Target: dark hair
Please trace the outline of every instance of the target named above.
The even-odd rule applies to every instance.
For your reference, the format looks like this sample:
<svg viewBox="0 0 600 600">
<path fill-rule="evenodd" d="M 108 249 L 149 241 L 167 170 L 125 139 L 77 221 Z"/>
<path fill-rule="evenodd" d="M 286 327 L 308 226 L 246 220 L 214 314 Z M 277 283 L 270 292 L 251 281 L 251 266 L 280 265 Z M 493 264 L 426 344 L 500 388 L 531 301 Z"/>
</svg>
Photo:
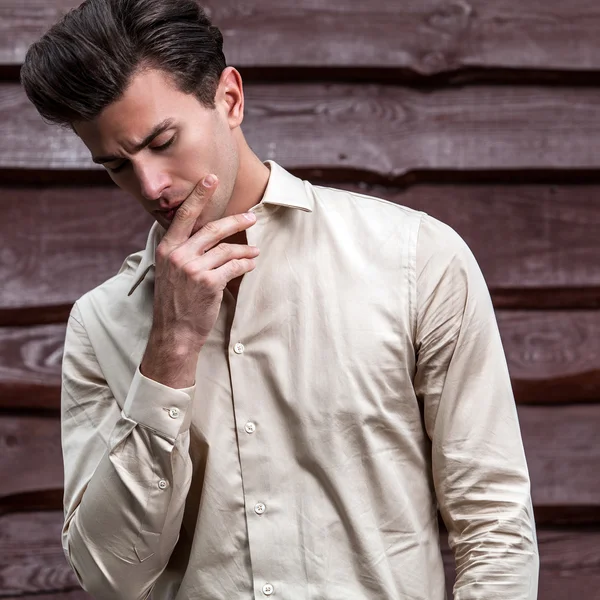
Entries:
<svg viewBox="0 0 600 600">
<path fill-rule="evenodd" d="M 214 99 L 220 76 L 226 64 L 222 48 L 224 39 L 218 28 L 212 25 L 204 10 L 193 0 L 87 0 L 68 13 L 28 49 L 21 71 L 21 81 L 27 95 L 45 121 L 69 126 L 76 121 L 88 121 L 99 115 L 102 110 L 122 96 L 133 76 L 144 68 L 158 68 L 171 75 L 179 90 L 185 93 L 194 94 L 201 103 L 210 109 L 215 107 Z"/>
</svg>

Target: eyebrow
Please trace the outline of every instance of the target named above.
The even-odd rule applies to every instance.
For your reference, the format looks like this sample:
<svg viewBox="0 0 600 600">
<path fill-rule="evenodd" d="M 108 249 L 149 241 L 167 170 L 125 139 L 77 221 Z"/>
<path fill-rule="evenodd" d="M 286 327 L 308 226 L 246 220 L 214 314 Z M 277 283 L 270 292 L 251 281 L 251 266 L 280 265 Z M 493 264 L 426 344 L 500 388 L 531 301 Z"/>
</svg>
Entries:
<svg viewBox="0 0 600 600">
<path fill-rule="evenodd" d="M 163 121 L 154 127 L 150 133 L 144 138 L 144 140 L 135 146 L 132 153 L 137 153 L 149 145 L 154 139 L 156 137 L 174 125 L 174 118 L 168 118 Z M 123 157 L 112 155 L 93 157 L 92 159 L 94 163 L 102 164 L 105 163 L 123 159 Z"/>
</svg>

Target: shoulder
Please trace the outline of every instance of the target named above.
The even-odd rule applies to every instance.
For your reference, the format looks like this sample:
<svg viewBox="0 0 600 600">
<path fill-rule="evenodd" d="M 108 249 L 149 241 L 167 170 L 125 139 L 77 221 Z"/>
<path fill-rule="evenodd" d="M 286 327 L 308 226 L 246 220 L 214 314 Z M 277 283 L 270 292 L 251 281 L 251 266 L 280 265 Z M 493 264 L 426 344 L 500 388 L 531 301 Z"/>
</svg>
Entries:
<svg viewBox="0 0 600 600">
<path fill-rule="evenodd" d="M 385 215 L 395 219 L 414 220 L 418 221 L 424 213 L 401 204 L 390 201 L 375 195 L 369 195 L 353 190 L 347 190 L 310 184 L 317 204 L 320 208 L 333 210 L 345 208 L 352 210 L 361 210 L 368 211 L 374 215 Z"/>
<path fill-rule="evenodd" d="M 398 203 L 392 202 L 383 198 L 354 191 L 316 185 L 310 185 L 309 190 L 313 196 L 313 206 L 321 224 L 324 220 L 339 225 L 344 224 L 354 236 L 381 241 L 396 239 L 408 256 L 414 256 L 419 224 L 425 213 Z"/>
<path fill-rule="evenodd" d="M 76 301 L 73 313 L 77 317 L 81 324 L 87 328 L 92 327 L 100 322 L 113 322 L 123 317 L 123 315 L 140 309 L 141 307 L 135 305 L 140 303 L 140 295 L 127 296 L 145 251 L 141 250 L 126 257 L 119 270 L 115 275 L 84 294 Z"/>
<path fill-rule="evenodd" d="M 474 260 L 472 251 L 460 234 L 451 226 L 426 213 L 421 213 L 417 242 L 417 268 L 419 272 L 433 261 L 443 267 L 454 263 Z"/>
</svg>

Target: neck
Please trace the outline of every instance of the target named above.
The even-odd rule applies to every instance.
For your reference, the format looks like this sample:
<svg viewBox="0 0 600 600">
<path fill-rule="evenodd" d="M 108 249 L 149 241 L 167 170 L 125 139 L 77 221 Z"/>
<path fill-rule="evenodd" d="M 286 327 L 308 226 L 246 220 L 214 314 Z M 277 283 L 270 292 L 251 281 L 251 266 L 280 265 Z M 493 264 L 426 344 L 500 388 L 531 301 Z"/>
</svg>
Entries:
<svg viewBox="0 0 600 600">
<path fill-rule="evenodd" d="M 270 175 L 270 168 L 263 163 L 247 144 L 242 134 L 238 139 L 239 157 L 239 163 L 237 176 L 233 191 L 226 210 L 226 215 L 241 213 L 246 211 L 260 202 L 266 189 Z"/>
</svg>

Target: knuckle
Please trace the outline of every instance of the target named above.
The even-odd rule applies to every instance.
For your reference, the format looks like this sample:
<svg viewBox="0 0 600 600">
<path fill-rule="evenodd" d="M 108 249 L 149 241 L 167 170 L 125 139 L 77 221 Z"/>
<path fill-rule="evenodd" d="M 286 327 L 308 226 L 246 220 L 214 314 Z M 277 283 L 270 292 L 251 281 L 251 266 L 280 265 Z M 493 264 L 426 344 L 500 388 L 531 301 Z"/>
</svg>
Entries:
<svg viewBox="0 0 600 600">
<path fill-rule="evenodd" d="M 230 261 L 231 267 L 232 272 L 236 274 L 245 271 L 248 266 L 249 268 L 252 259 L 242 258 L 237 258 Z"/>
<path fill-rule="evenodd" d="M 197 270 L 195 266 L 192 261 L 188 261 L 190 262 L 187 262 L 181 266 L 181 271 L 188 277 L 192 279 L 196 277 L 197 271 Z"/>
<path fill-rule="evenodd" d="M 195 280 L 197 284 L 198 284 L 203 288 L 211 292 L 215 286 L 214 278 L 209 271 L 203 270 L 196 274 Z"/>
<path fill-rule="evenodd" d="M 156 247 L 155 254 L 156 259 L 163 261 L 169 256 L 169 250 L 166 245 L 162 244 L 164 243 L 158 243 L 160 244 Z"/>
<path fill-rule="evenodd" d="M 184 264 L 184 250 L 180 247 L 172 251 L 168 256 L 170 262 L 173 266 L 178 267 Z"/>
<path fill-rule="evenodd" d="M 184 221 L 190 219 L 192 215 L 192 208 L 187 204 L 183 204 L 185 205 L 180 206 L 175 215 L 175 218 L 179 220 L 180 221 Z"/>
<path fill-rule="evenodd" d="M 212 235 L 217 235 L 219 232 L 219 228 L 217 224 L 213 221 L 210 221 L 204 225 L 203 229 L 204 229 L 206 233 L 208 233 Z"/>
<path fill-rule="evenodd" d="M 214 248 L 224 255 L 229 256 L 233 254 L 234 250 L 231 244 L 224 242 L 223 242 L 219 244 Z"/>
</svg>

